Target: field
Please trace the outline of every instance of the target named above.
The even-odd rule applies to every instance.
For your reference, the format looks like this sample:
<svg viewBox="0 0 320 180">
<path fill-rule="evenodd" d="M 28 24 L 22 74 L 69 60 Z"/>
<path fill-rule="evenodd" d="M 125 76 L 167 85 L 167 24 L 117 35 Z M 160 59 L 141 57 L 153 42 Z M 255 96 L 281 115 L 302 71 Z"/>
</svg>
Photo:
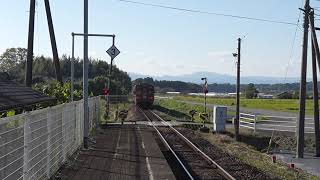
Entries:
<svg viewBox="0 0 320 180">
<path fill-rule="evenodd" d="M 258 109 L 270 110 L 277 111 L 288 112 L 297 113 L 299 109 L 299 100 L 295 99 L 247 99 L 241 98 L 240 102 L 240 106 L 245 108 Z M 210 104 L 214 104 L 228 106 L 235 106 L 235 99 L 233 98 L 224 98 L 208 97 L 207 99 L 207 103 Z M 203 97 L 191 96 L 174 96 L 173 99 L 183 101 L 187 101 L 203 103 L 204 102 L 204 98 Z M 313 114 L 313 104 L 312 100 L 307 100 L 306 103 L 306 114 Z"/>
<path fill-rule="evenodd" d="M 158 110 L 163 116 L 168 117 L 164 119 L 172 120 L 173 119 L 177 121 L 191 121 L 191 116 L 189 115 L 189 111 L 191 110 L 195 110 L 198 112 L 197 113 L 194 117 L 193 122 L 202 123 L 203 123 L 203 120 L 199 117 L 198 113 L 204 113 L 204 106 L 202 105 L 194 105 L 182 102 L 172 99 L 159 99 L 155 101 L 154 105 L 154 109 Z M 211 124 L 212 122 L 212 118 L 213 112 L 212 108 L 207 108 L 207 112 L 209 116 L 208 121 L 207 119 L 205 123 L 207 123 Z M 228 115 L 230 121 L 235 114 L 235 111 L 228 111 Z"/>
</svg>

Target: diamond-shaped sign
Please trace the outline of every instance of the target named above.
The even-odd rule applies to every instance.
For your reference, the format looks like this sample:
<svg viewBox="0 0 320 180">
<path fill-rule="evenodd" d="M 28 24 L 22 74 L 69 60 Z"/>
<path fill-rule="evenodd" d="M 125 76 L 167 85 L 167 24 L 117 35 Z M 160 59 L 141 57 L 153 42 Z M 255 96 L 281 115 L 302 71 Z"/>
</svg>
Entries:
<svg viewBox="0 0 320 180">
<path fill-rule="evenodd" d="M 105 52 L 107 52 L 112 59 L 113 59 L 120 54 L 120 51 L 116 48 L 117 47 L 113 45 Z"/>
</svg>

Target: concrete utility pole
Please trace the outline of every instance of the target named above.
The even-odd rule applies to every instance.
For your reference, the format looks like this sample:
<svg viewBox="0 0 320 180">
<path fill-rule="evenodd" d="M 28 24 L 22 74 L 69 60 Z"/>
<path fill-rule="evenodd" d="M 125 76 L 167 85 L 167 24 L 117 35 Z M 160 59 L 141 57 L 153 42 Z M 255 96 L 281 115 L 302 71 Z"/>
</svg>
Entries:
<svg viewBox="0 0 320 180">
<path fill-rule="evenodd" d="M 53 26 L 52 17 L 51 13 L 49 0 L 44 0 L 45 4 L 46 13 L 47 17 L 49 31 L 51 43 L 52 50 L 53 56 L 54 66 L 55 64 L 56 79 L 61 83 L 59 84 L 63 84 L 62 76 L 60 68 L 59 58 L 58 53 L 56 42 L 55 34 Z"/>
<path fill-rule="evenodd" d="M 83 138 L 84 148 L 87 149 L 88 149 L 88 145 L 89 125 L 89 117 L 88 98 L 88 66 L 89 62 L 88 57 L 88 0 L 84 0 L 84 49 L 83 68 L 83 101 L 84 121 L 84 140 Z"/>
<path fill-rule="evenodd" d="M 238 60 L 237 61 L 237 77 L 236 94 L 236 116 L 234 124 L 235 131 L 235 135 L 236 141 L 239 141 L 240 139 L 239 134 L 240 116 L 240 74 L 241 56 L 241 38 L 238 38 L 238 51 L 237 56 Z"/>
<path fill-rule="evenodd" d="M 319 120 L 319 100 L 318 89 L 317 70 L 317 59 L 318 61 L 318 65 L 320 62 L 320 54 L 319 47 L 317 39 L 316 32 L 314 24 L 314 13 L 313 9 L 310 13 L 310 24 L 312 39 L 312 61 L 313 81 L 313 92 L 314 112 L 314 120 L 315 136 L 316 156 L 316 157 L 320 157 L 320 139 Z"/>
<path fill-rule="evenodd" d="M 35 0 L 30 0 L 29 20 L 29 26 L 28 39 L 28 43 L 27 56 L 26 69 L 25 82 L 26 86 L 31 87 L 32 83 L 32 70 L 33 54 L 34 36 L 34 30 L 35 12 Z"/>
<path fill-rule="evenodd" d="M 303 158 L 304 154 L 304 138 L 305 118 L 305 111 L 306 91 L 306 81 L 307 61 L 308 41 L 309 18 L 309 14 L 310 10 L 309 0 L 305 0 L 304 13 L 304 27 L 303 42 L 302 53 L 301 72 L 300 89 L 300 93 L 299 100 L 300 98 L 299 109 L 299 114 L 296 131 L 297 141 L 297 146 L 296 157 L 299 158 Z"/>
</svg>

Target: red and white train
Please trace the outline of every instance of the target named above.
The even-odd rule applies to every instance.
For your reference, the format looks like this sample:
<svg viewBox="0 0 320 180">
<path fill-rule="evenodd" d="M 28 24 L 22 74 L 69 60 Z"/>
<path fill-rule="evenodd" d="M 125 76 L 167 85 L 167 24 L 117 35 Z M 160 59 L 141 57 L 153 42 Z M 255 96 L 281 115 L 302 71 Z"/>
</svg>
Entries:
<svg viewBox="0 0 320 180">
<path fill-rule="evenodd" d="M 135 105 L 145 108 L 150 108 L 150 107 L 154 102 L 154 92 L 155 94 L 154 86 L 146 83 L 140 83 L 135 85 L 134 86 L 132 92 L 133 98 Z"/>
</svg>

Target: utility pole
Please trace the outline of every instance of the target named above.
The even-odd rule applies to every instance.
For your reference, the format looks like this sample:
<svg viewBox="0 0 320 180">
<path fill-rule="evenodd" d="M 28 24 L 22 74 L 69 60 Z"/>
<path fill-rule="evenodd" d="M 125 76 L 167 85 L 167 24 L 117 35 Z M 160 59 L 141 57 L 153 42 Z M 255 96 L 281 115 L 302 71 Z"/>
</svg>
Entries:
<svg viewBox="0 0 320 180">
<path fill-rule="evenodd" d="M 320 157 L 320 144 L 319 115 L 319 100 L 318 89 L 317 70 L 317 60 L 318 58 L 318 63 L 320 63 L 320 54 L 319 47 L 317 39 L 316 32 L 314 24 L 314 13 L 313 9 L 310 13 L 310 24 L 312 39 L 312 61 L 313 81 L 313 92 L 314 112 L 314 122 L 315 136 L 316 156 L 316 157 Z"/>
<path fill-rule="evenodd" d="M 88 149 L 88 145 L 89 125 L 89 118 L 88 99 L 88 63 L 89 65 L 88 58 L 88 0 L 84 0 L 84 47 L 83 74 L 83 100 L 84 120 L 84 140 L 83 138 L 84 144 L 84 148 L 87 149 Z"/>
<path fill-rule="evenodd" d="M 113 63 L 114 58 L 111 57 L 110 68 L 109 67 L 108 77 L 108 81 L 107 88 L 109 89 L 109 93 L 106 97 L 107 105 L 107 112 L 109 113 L 107 113 L 109 117 L 110 109 L 110 94 L 111 90 L 110 89 L 111 77 L 112 73 Z M 112 43 L 113 41 L 112 46 L 116 45 L 115 44 L 115 37 L 113 37 Z"/>
<path fill-rule="evenodd" d="M 296 157 L 299 158 L 303 158 L 304 154 L 304 138 L 305 118 L 305 111 L 306 91 L 306 81 L 307 61 L 308 41 L 309 18 L 309 14 L 310 10 L 309 0 L 305 0 L 304 13 L 304 27 L 303 42 L 302 53 L 301 72 L 300 89 L 300 93 L 299 100 L 300 98 L 299 109 L 299 114 L 296 131 L 297 141 L 297 146 Z"/>
<path fill-rule="evenodd" d="M 240 139 L 239 134 L 240 116 L 240 75 L 241 51 L 241 38 L 238 38 L 238 51 L 237 56 L 238 60 L 237 61 L 237 77 L 236 94 L 236 117 L 234 122 L 235 134 L 236 141 L 239 141 Z"/>
<path fill-rule="evenodd" d="M 74 54 L 74 34 L 72 31 L 72 50 L 71 65 L 71 90 L 70 88 L 71 93 L 70 91 L 71 97 L 71 102 L 75 101 L 74 100 L 74 93 L 73 95 L 74 91 L 74 63 L 75 59 Z"/>
<path fill-rule="evenodd" d="M 34 37 L 34 30 L 35 12 L 35 0 L 30 0 L 29 20 L 29 24 L 28 39 L 27 60 L 26 65 L 26 67 L 25 82 L 26 86 L 31 87 L 32 83 L 32 69 L 33 55 Z"/>
<path fill-rule="evenodd" d="M 316 52 L 313 42 L 312 44 L 312 62 L 313 80 L 313 94 L 314 112 L 314 119 L 315 137 L 316 154 L 316 158 L 320 156 L 320 150 L 319 141 L 320 137 L 319 130 L 319 100 L 317 75 L 317 65 Z"/>
<path fill-rule="evenodd" d="M 52 16 L 51 13 L 49 0 L 44 0 L 45 4 L 45 6 L 47 18 L 48 25 L 50 38 L 51 42 L 51 44 L 53 56 L 54 65 L 55 65 L 56 78 L 60 83 L 62 86 L 63 82 L 60 67 L 58 52 L 56 42 L 55 34 L 52 20 Z"/>
</svg>

